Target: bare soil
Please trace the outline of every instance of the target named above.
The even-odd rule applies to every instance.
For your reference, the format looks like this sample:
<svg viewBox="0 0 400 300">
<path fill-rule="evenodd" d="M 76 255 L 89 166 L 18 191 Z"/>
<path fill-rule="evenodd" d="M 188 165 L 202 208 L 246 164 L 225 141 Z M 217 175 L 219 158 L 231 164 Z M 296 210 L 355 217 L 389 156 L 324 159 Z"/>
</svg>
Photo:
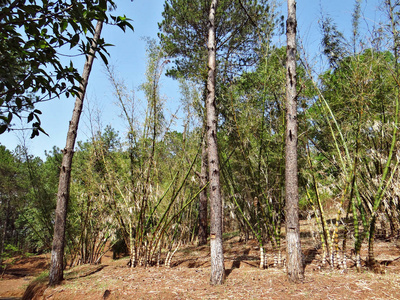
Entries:
<svg viewBox="0 0 400 300">
<path fill-rule="evenodd" d="M 128 258 L 113 261 L 109 256 L 101 265 L 83 265 L 66 271 L 66 279 L 61 286 L 47 289 L 46 280 L 42 280 L 42 289 L 38 289 L 37 296 L 29 299 L 161 299 L 309 299 L 400 299 L 400 252 L 398 240 L 377 240 L 374 248 L 379 266 L 374 272 L 366 268 L 361 272 L 357 272 L 350 251 L 347 270 L 331 269 L 327 266 L 320 266 L 321 250 L 316 248 L 316 243 L 310 234 L 303 234 L 302 245 L 306 258 L 305 281 L 300 284 L 292 284 L 287 279 L 284 268 L 274 268 L 272 248 L 267 249 L 268 268 L 263 270 L 259 269 L 259 249 L 256 241 L 251 240 L 246 243 L 239 241 L 239 237 L 228 238 L 224 243 L 226 276 L 226 283 L 221 286 L 213 286 L 209 285 L 210 263 L 209 247 L 185 246 L 176 252 L 170 268 L 162 267 L 141 267 L 131 268 L 127 266 Z M 42 255 L 19 260 L 9 268 L 0 283 L 0 299 L 20 299 L 29 282 L 39 273 L 48 268 L 49 255 Z M 363 245 L 362 257 L 366 257 L 366 245 Z"/>
<path fill-rule="evenodd" d="M 9 261 L 3 275 L 3 271 L 0 272 L 0 300 L 9 299 L 20 299 L 24 293 L 25 290 L 31 281 L 35 279 L 39 274 L 48 269 L 49 265 L 50 257 L 49 254 L 40 255 L 28 257 L 16 257 Z"/>
</svg>

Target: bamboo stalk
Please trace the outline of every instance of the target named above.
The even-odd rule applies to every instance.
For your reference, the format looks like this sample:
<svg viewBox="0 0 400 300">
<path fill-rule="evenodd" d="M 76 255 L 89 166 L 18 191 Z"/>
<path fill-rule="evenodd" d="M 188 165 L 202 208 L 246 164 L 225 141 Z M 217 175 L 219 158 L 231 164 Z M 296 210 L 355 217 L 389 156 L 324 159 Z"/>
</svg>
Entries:
<svg viewBox="0 0 400 300">
<path fill-rule="evenodd" d="M 181 243 L 180 241 L 174 251 L 170 254 L 166 260 L 166 267 L 169 268 L 171 267 L 171 262 L 173 257 L 179 248 L 181 244 Z"/>
<path fill-rule="evenodd" d="M 265 261 L 264 248 L 262 247 L 260 247 L 260 269 L 264 269 L 265 268 L 265 264 L 264 259 Z"/>
<path fill-rule="evenodd" d="M 321 263 L 324 267 L 327 261 L 327 246 L 328 244 L 325 238 L 324 229 L 321 223 L 320 219 L 322 219 L 319 211 L 316 209 L 308 189 L 306 189 L 307 197 L 308 198 L 314 212 L 318 230 L 321 242 L 322 254 L 322 256 Z M 327 226 L 324 227 L 327 228 Z"/>
</svg>

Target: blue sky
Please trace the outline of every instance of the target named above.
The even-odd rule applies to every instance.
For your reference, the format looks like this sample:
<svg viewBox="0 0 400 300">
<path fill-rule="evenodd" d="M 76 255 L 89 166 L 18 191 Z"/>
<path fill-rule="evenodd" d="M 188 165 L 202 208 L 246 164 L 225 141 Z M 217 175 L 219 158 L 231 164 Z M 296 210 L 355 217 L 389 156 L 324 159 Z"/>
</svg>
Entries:
<svg viewBox="0 0 400 300">
<path fill-rule="evenodd" d="M 146 42 L 143 37 L 157 38 L 158 27 L 157 23 L 161 21 L 164 0 L 116 0 L 118 7 L 117 14 L 124 14 L 133 20 L 134 32 L 128 31 L 124 34 L 118 27 L 105 26 L 102 35 L 108 43 L 116 45 L 108 49 L 110 55 L 109 62 L 113 65 L 118 76 L 123 79 L 128 88 L 135 89 L 145 81 L 146 61 Z M 306 50 L 311 57 L 316 57 L 320 47 L 320 36 L 318 24 L 322 9 L 324 13 L 328 13 L 337 24 L 339 29 L 348 37 L 351 33 L 351 17 L 355 1 L 345 0 L 299 0 L 297 4 L 298 30 Z M 41 104 L 38 108 L 43 112 L 42 119 L 42 126 L 50 136 L 41 135 L 33 140 L 29 139 L 30 132 L 26 132 L 26 143 L 30 153 L 36 156 L 44 157 L 44 151 L 56 146 L 62 149 L 65 145 L 68 124 L 71 117 L 75 99 L 62 97 L 62 98 Z M 96 59 L 91 75 L 87 92 L 87 97 L 91 107 L 96 107 L 101 113 L 102 124 L 114 127 L 123 136 L 125 128 L 122 121 L 119 117 L 119 109 L 114 103 L 113 93 L 104 70 L 104 64 Z M 166 99 L 165 107 L 169 112 L 174 112 L 179 108 L 180 96 L 177 82 L 164 77 L 161 82 L 161 93 Z M 378 9 L 378 5 L 383 1 L 375 0 L 363 0 L 362 5 L 363 19 L 360 24 L 363 31 L 367 32 L 375 23 L 379 23 L 382 14 Z M 23 136 L 22 131 L 0 134 L 0 142 L 12 151 L 19 144 Z M 89 137 L 88 122 L 87 116 L 83 116 L 79 127 L 78 140 L 85 140 Z M 83 67 L 84 58 L 74 58 L 74 64 L 80 71 Z M 135 97 L 144 103 L 144 97 L 142 93 L 135 91 Z M 182 130 L 181 123 L 177 120 L 174 130 Z M 285 44 L 285 36 L 277 37 L 277 42 Z M 280 9 L 285 14 L 287 4 L 283 3 Z"/>
</svg>

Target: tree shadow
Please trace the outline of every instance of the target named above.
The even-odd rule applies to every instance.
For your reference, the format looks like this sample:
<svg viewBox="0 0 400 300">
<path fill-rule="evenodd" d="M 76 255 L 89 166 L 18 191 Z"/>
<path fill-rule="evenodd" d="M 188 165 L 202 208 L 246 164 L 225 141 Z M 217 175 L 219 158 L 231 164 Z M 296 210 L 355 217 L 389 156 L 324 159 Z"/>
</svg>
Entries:
<svg viewBox="0 0 400 300">
<path fill-rule="evenodd" d="M 209 258 L 209 254 L 207 255 L 201 256 L 193 258 L 189 258 L 177 260 L 176 262 L 172 263 L 173 268 L 174 267 L 182 265 L 184 266 L 186 264 L 188 268 L 198 268 L 203 266 L 210 262 L 208 261 L 210 260 L 205 260 Z"/>
<path fill-rule="evenodd" d="M 81 275 L 81 274 L 72 273 L 67 275 L 65 279 L 65 281 L 70 281 L 78 278 L 82 278 L 87 277 L 96 273 L 99 272 L 104 269 L 107 265 L 100 265 L 100 266 Z"/>
<path fill-rule="evenodd" d="M 305 261 L 305 265 L 308 265 L 312 263 L 312 262 L 316 257 L 318 253 L 318 250 L 314 248 L 315 249 L 308 249 L 304 251 Z"/>
<path fill-rule="evenodd" d="M 201 262 L 194 261 L 196 262 L 191 262 L 188 264 L 188 268 L 198 268 L 202 267 L 210 262 L 207 261 Z"/>
<path fill-rule="evenodd" d="M 246 259 L 250 251 L 250 249 L 246 249 L 241 256 L 236 256 L 232 263 L 231 268 L 225 270 L 225 276 L 226 278 L 231 274 L 234 269 L 236 269 L 240 268 L 241 262 Z"/>
</svg>

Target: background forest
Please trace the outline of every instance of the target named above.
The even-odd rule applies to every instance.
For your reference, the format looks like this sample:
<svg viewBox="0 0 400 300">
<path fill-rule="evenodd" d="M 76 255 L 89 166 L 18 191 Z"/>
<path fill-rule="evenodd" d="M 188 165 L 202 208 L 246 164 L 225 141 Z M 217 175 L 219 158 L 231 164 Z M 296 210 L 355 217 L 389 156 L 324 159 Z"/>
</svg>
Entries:
<svg viewBox="0 0 400 300">
<path fill-rule="evenodd" d="M 147 42 L 147 69 L 144 82 L 139 88 L 145 96 L 145 111 L 138 109 L 138 99 L 110 63 L 105 68 L 120 115 L 127 129 L 121 134 L 95 110 L 89 107 L 86 112 L 91 136 L 77 143 L 72 168 L 66 235 L 66 262 L 69 266 L 98 262 L 109 249 L 130 255 L 130 266 L 168 264 L 177 248 L 186 243 L 206 244 L 209 232 L 207 201 L 208 188 L 205 134 L 205 106 L 207 71 L 207 25 L 210 1 L 166 0 L 162 20 L 159 24 L 159 38 Z M 318 24 L 321 32 L 321 60 L 328 63 L 329 68 L 321 69 L 311 62 L 300 37 L 298 41 L 297 75 L 298 89 L 298 165 L 300 217 L 313 219 L 315 223 L 315 238 L 323 254 L 322 263 L 347 269 L 348 256 L 354 259 L 357 268 L 361 269 L 360 249 L 364 241 L 368 246 L 367 264 L 374 265 L 374 237 L 398 238 L 400 228 L 398 129 L 400 76 L 399 61 L 399 24 L 400 2 L 387 0 L 379 2 L 386 19 L 382 24 L 373 24 L 369 33 L 359 31 L 362 1 L 356 0 L 352 17 L 352 35 L 346 37 L 329 14 L 322 14 Z M 272 246 L 275 253 L 274 265 L 282 266 L 285 254 L 281 246 L 285 221 L 285 128 L 286 48 L 276 41 L 285 29 L 285 21 L 280 6 L 272 1 L 220 1 L 216 17 L 217 78 L 216 93 L 218 116 L 218 137 L 224 234 L 239 235 L 243 240 L 256 239 L 260 247 L 261 268 L 265 267 L 263 252 L 267 244 Z M 62 150 L 54 147 L 42 158 L 32 156 L 25 143 L 14 149 L 0 145 L 0 261 L 18 253 L 41 253 L 51 251 Z M 17 99 L 8 99 L 0 93 L 2 138 L 6 138 L 12 128 L 10 111 L 30 123 L 34 119 L 33 136 L 47 129 L 41 128 L 39 112 L 34 110 L 35 101 L 28 101 L 38 90 L 24 90 L 27 104 L 18 113 L 6 106 Z M 180 83 L 180 104 L 184 115 L 182 132 L 174 129 L 175 117 L 167 113 L 160 80 L 164 73 Z M 62 85 L 55 93 L 66 92 Z M 7 5 L 0 1 L 0 8 L 4 10 Z"/>
</svg>

